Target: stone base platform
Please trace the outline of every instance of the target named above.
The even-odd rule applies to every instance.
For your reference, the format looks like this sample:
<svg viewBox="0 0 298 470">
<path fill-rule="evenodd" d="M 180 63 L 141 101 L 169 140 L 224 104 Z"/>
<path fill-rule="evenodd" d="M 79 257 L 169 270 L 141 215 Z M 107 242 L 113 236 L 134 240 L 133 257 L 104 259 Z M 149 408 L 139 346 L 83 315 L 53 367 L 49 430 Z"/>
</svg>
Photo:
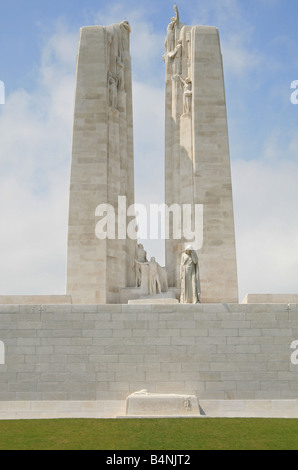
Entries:
<svg viewBox="0 0 298 470">
<path fill-rule="evenodd" d="M 207 417 L 212 418 L 269 418 L 292 419 L 298 419 L 298 400 L 200 400 L 200 412 Z"/>
<path fill-rule="evenodd" d="M 118 400 L 78 401 L 31 401 L 0 401 L 0 420 L 42 419 L 83 419 L 87 418 L 94 419 L 112 419 L 125 414 L 125 408 L 126 404 L 124 400 Z"/>
<path fill-rule="evenodd" d="M 126 400 L 101 400 L 99 401 L 18 401 L 14 402 L 0 401 L 0 420 L 45 419 L 124 419 L 144 419 L 149 418 L 153 419 L 172 418 L 256 418 L 265 418 L 298 419 L 298 400 L 199 400 L 199 412 L 197 415 L 184 412 L 178 415 L 168 415 L 160 413 L 159 415 L 126 415 Z"/>
<path fill-rule="evenodd" d="M 175 394 L 198 397 L 200 415 L 210 417 L 269 417 L 298 418 L 298 304 L 201 304 L 193 305 L 171 304 L 100 305 L 46 304 L 40 297 L 37 304 L 0 304 L 0 419 L 79 417 L 112 418 L 126 415 L 126 398 L 137 390 L 147 389 L 156 394 Z M 166 415 L 161 409 L 159 417 Z M 181 413 L 188 415 L 184 407 Z M 136 416 L 132 409 L 131 416 Z"/>
<path fill-rule="evenodd" d="M 149 295 L 148 291 L 149 290 L 135 287 L 128 287 L 130 288 L 121 289 L 120 296 L 120 304 L 126 304 L 131 303 L 136 300 L 157 299 L 156 301 L 150 303 L 163 303 L 158 301 L 158 299 L 171 299 L 178 301 L 172 303 L 179 303 L 180 299 L 180 295 L 181 291 L 180 288 L 169 287 L 167 291 L 157 295 L 153 296 Z"/>
</svg>

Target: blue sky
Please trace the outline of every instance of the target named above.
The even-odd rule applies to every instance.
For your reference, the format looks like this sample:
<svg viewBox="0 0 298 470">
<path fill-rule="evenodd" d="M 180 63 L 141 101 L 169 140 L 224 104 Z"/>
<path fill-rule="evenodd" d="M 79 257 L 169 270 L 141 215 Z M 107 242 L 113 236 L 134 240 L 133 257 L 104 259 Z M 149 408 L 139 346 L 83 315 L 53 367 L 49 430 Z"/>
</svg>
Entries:
<svg viewBox="0 0 298 470">
<path fill-rule="evenodd" d="M 79 28 L 84 25 L 99 24 L 107 25 L 127 18 L 132 27 L 131 46 L 133 77 L 136 202 L 163 202 L 164 128 L 164 65 L 161 59 L 167 25 L 173 13 L 173 1 L 164 0 L 138 1 L 18 0 L 0 1 L 0 80 L 6 84 L 6 104 L 0 106 L 0 294 L 64 293 L 69 181 L 75 66 Z M 298 221 L 297 212 L 298 190 L 298 106 L 291 104 L 291 82 L 298 79 L 297 28 L 298 0 L 177 0 L 181 22 L 192 25 L 199 24 L 215 25 L 219 28 L 224 65 L 234 199 L 240 301 L 246 293 L 295 293 L 298 289 Z M 148 251 L 162 262 L 161 244 L 148 244 Z"/>
</svg>

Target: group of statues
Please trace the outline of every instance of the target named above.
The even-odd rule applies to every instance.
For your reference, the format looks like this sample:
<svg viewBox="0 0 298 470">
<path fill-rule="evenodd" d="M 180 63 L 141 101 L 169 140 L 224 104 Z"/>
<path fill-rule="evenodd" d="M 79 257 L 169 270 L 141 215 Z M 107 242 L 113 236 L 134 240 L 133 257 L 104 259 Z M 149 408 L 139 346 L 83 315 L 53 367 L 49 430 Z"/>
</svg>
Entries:
<svg viewBox="0 0 298 470">
<path fill-rule="evenodd" d="M 169 59 L 172 63 L 173 71 L 173 79 L 183 87 L 183 98 L 184 114 L 190 114 L 192 101 L 192 81 L 190 77 L 182 78 L 183 41 L 179 37 L 180 30 L 179 25 L 180 25 L 179 16 L 177 5 L 174 5 L 175 17 L 171 18 L 171 21 L 167 29 L 167 35 L 165 43 L 165 52 L 163 59 L 166 63 Z M 190 39 L 188 36 L 186 51 L 185 53 L 188 55 L 188 65 L 190 65 Z"/>
<path fill-rule="evenodd" d="M 145 282 L 148 286 L 148 294 L 152 297 L 168 290 L 167 275 L 166 270 L 159 265 L 154 257 L 151 257 L 150 261 L 148 261 L 146 252 L 142 244 L 137 244 L 135 262 L 136 287 L 141 288 Z M 181 260 L 180 272 L 181 288 L 180 303 L 187 304 L 195 304 L 200 302 L 200 289 L 199 266 L 198 258 L 197 254 L 189 244 L 186 248 L 182 255 Z"/>
<path fill-rule="evenodd" d="M 165 268 L 161 267 L 156 261 L 155 257 L 151 257 L 150 261 L 148 261 L 146 252 L 142 244 L 139 244 L 136 249 L 135 267 L 136 281 L 136 287 L 143 287 L 147 288 L 149 295 L 153 296 L 168 291 L 167 274 Z M 145 282 L 147 285 L 143 286 Z"/>
<path fill-rule="evenodd" d="M 117 109 L 118 105 L 118 93 L 125 91 L 125 69 L 124 58 L 128 52 L 129 48 L 128 43 L 129 39 L 128 38 L 131 31 L 129 23 L 127 21 L 123 21 L 119 24 L 110 26 L 111 27 L 106 27 L 107 35 L 107 41 L 109 46 L 108 59 L 110 69 L 108 73 L 109 104 L 110 108 Z"/>
</svg>

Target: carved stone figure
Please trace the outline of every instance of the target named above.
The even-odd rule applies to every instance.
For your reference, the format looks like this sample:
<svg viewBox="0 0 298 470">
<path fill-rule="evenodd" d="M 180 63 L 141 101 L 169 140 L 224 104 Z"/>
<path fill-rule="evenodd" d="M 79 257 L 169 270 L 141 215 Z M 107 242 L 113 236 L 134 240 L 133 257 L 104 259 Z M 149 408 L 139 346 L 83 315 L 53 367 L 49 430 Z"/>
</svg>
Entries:
<svg viewBox="0 0 298 470">
<path fill-rule="evenodd" d="M 122 21 L 119 26 L 120 26 L 121 38 L 120 37 L 121 47 L 122 51 L 128 51 L 129 49 L 129 36 L 131 32 L 131 28 L 129 22 L 125 20 L 126 21 Z"/>
<path fill-rule="evenodd" d="M 161 288 L 162 292 L 168 292 L 168 275 L 167 271 L 165 267 L 160 267 L 162 266 L 158 265 L 158 272 L 161 285 Z"/>
<path fill-rule="evenodd" d="M 180 20 L 178 8 L 176 4 L 174 4 L 174 8 L 176 21 L 176 24 L 179 24 Z"/>
<path fill-rule="evenodd" d="M 174 50 L 175 46 L 175 18 L 171 18 L 171 21 L 167 29 L 167 33 L 165 45 L 166 52 L 170 52 Z"/>
<path fill-rule="evenodd" d="M 192 406 L 191 397 L 185 397 L 184 402 L 185 409 L 188 411 L 192 411 Z"/>
<path fill-rule="evenodd" d="M 171 52 L 175 49 L 176 41 L 176 28 L 179 24 L 179 14 L 178 10 L 177 5 L 174 5 L 175 17 L 172 17 L 167 29 L 167 35 L 165 43 L 165 49 L 167 53 Z"/>
<path fill-rule="evenodd" d="M 180 302 L 184 304 L 188 303 L 193 304 L 200 302 L 200 285 L 199 272 L 198 257 L 196 253 L 191 246 L 187 246 L 184 253 L 182 254 L 180 271 L 181 287 L 181 295 Z"/>
<path fill-rule="evenodd" d="M 127 20 L 123 20 L 125 21 L 120 22 L 120 27 L 122 30 L 122 32 L 131 33 L 131 30 L 129 22 Z"/>
<path fill-rule="evenodd" d="M 141 244 L 139 244 L 136 249 L 136 257 L 137 261 L 142 262 L 148 262 L 147 257 L 147 253 L 144 249 L 143 245 Z"/>
<path fill-rule="evenodd" d="M 182 71 L 182 51 L 183 47 L 182 44 L 182 40 L 178 40 L 177 46 L 175 47 L 174 51 L 169 53 L 168 56 L 171 59 L 173 59 L 173 73 L 176 74 L 181 75 Z"/>
<path fill-rule="evenodd" d="M 137 287 L 146 286 L 147 294 L 152 295 L 153 296 L 157 294 L 161 294 L 162 290 L 162 287 L 159 275 L 160 265 L 156 261 L 156 260 L 153 256 L 148 263 L 148 261 L 140 261 L 136 260 L 135 262 L 138 272 Z"/>
<path fill-rule="evenodd" d="M 143 295 L 149 295 L 154 296 L 160 294 L 164 292 L 168 292 L 168 285 L 167 272 L 166 268 L 160 266 L 155 257 L 151 257 L 150 261 L 147 260 L 147 254 L 142 244 L 138 244 L 136 248 L 135 261 L 134 265 L 136 277 L 136 287 L 141 288 Z"/>
<path fill-rule="evenodd" d="M 121 23 L 115 24 L 110 26 L 104 27 L 106 34 L 106 41 L 107 50 L 106 48 L 107 56 L 106 54 L 107 62 L 107 69 L 110 75 L 116 80 L 118 85 L 118 69 L 123 65 L 117 62 L 119 57 L 121 61 L 125 58 L 129 56 L 129 38 L 131 30 L 128 21 L 122 21 Z"/>
<path fill-rule="evenodd" d="M 117 66 L 117 81 L 118 89 L 121 91 L 125 90 L 124 89 L 124 63 L 121 58 L 121 56 L 118 56 L 116 60 Z"/>
<path fill-rule="evenodd" d="M 190 67 L 191 65 L 191 34 L 189 31 L 187 34 L 186 32 L 186 36 L 187 52 L 188 57 L 187 66 Z"/>
<path fill-rule="evenodd" d="M 117 89 L 117 83 L 115 79 L 115 78 L 110 75 L 108 77 L 109 95 L 109 106 L 114 109 L 117 109 L 117 98 L 118 94 Z"/>
<path fill-rule="evenodd" d="M 141 286 L 142 278 L 141 264 L 147 263 L 148 262 L 147 258 L 147 254 L 142 244 L 138 244 L 136 251 L 135 269 L 136 275 L 136 287 L 140 287 Z"/>
<path fill-rule="evenodd" d="M 183 100 L 184 110 L 184 114 L 188 114 L 191 113 L 192 97 L 192 83 L 190 78 L 186 78 L 184 81 L 180 75 L 180 80 L 183 86 L 184 91 Z"/>
<path fill-rule="evenodd" d="M 150 260 L 149 265 L 149 289 L 150 295 L 162 294 L 160 293 L 162 292 L 161 285 L 158 270 L 159 265 L 154 257 L 153 256 Z"/>
</svg>

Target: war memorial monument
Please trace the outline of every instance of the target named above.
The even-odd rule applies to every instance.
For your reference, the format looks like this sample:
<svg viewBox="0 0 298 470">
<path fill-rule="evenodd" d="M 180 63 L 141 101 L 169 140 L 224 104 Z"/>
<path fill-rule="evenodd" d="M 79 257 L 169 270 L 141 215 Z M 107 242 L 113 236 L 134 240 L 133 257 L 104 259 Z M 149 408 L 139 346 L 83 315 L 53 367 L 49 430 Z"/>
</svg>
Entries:
<svg viewBox="0 0 298 470">
<path fill-rule="evenodd" d="M 134 196 L 133 100 L 130 40 L 131 28 L 126 20 L 114 25 L 82 27 L 80 31 L 77 62 L 69 202 L 66 290 L 65 295 L 39 296 L 0 296 L 0 419 L 24 418 L 149 416 L 239 416 L 298 417 L 298 295 L 247 295 L 243 302 L 239 304 L 232 187 L 223 65 L 218 28 L 211 26 L 187 26 L 181 22 L 178 7 L 174 5 L 174 15 L 166 28 L 163 60 L 165 65 L 165 266 L 160 266 L 154 257 L 148 259 L 145 246 L 139 243 Z"/>
</svg>

